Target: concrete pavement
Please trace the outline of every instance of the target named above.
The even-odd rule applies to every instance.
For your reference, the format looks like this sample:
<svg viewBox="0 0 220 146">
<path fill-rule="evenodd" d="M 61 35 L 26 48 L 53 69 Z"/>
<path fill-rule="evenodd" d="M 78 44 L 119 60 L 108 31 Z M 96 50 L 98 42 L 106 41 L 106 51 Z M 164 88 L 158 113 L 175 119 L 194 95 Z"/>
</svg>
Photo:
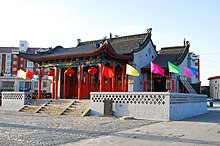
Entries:
<svg viewBox="0 0 220 146">
<path fill-rule="evenodd" d="M 220 102 L 215 102 L 213 107 L 209 108 L 209 113 L 202 115 L 182 120 L 178 121 L 162 122 L 149 125 L 134 129 L 116 133 L 108 136 L 102 136 L 98 138 L 84 140 L 74 143 L 65 144 L 65 146 L 71 146 L 69 145 L 80 146 L 113 146 L 111 145 L 120 146 L 162 146 L 166 145 L 173 146 L 209 146 L 211 145 L 216 146 L 220 146 Z"/>
</svg>

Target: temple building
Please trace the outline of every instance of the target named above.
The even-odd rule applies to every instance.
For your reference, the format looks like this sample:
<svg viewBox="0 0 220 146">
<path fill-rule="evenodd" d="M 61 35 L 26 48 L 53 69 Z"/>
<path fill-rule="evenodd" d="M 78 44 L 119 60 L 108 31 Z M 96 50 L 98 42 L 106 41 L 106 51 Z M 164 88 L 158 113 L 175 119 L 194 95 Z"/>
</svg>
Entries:
<svg viewBox="0 0 220 146">
<path fill-rule="evenodd" d="M 133 91 L 138 92 L 161 91 L 165 92 L 169 91 L 176 92 L 190 92 L 195 93 L 196 91 L 192 88 L 191 84 L 200 84 L 199 75 L 194 75 L 194 78 L 188 79 L 181 75 L 168 73 L 167 64 L 168 60 L 182 69 L 185 66 L 190 67 L 194 67 L 197 65 L 194 53 L 189 53 L 190 42 L 184 41 L 184 46 L 163 48 L 157 52 L 154 44 L 151 38 L 151 33 L 152 29 L 148 29 L 146 33 L 126 36 L 118 37 L 113 37 L 110 33 L 110 37 L 92 41 L 81 42 L 79 38 L 77 47 L 67 48 L 60 46 L 42 51 L 38 51 L 37 54 L 29 53 L 19 52 L 19 56 L 38 64 L 38 76 L 38 97 L 41 97 L 42 70 L 48 68 L 48 76 L 51 76 L 52 81 L 51 86 L 52 98 L 72 98 L 85 99 L 90 97 L 90 92 L 126 92 Z M 165 76 L 163 77 L 159 75 L 152 74 L 149 65 L 151 62 L 155 62 L 163 68 L 165 69 Z M 131 76 L 126 73 L 126 64 L 133 66 L 140 74 L 139 76 Z M 104 75 L 107 69 L 109 76 Z M 199 65 L 196 70 L 199 72 Z"/>
</svg>

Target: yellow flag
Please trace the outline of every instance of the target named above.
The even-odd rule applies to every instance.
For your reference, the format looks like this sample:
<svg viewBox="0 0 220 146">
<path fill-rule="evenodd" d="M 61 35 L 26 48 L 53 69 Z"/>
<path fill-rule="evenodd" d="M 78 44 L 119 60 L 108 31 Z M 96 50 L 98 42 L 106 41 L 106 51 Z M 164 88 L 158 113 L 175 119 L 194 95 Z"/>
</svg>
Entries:
<svg viewBox="0 0 220 146">
<path fill-rule="evenodd" d="M 19 78 L 27 79 L 26 78 L 26 72 L 21 69 L 19 71 L 18 69 L 17 76 Z"/>
<path fill-rule="evenodd" d="M 126 74 L 134 76 L 139 76 L 139 73 L 135 68 L 128 64 L 126 64 Z"/>
</svg>

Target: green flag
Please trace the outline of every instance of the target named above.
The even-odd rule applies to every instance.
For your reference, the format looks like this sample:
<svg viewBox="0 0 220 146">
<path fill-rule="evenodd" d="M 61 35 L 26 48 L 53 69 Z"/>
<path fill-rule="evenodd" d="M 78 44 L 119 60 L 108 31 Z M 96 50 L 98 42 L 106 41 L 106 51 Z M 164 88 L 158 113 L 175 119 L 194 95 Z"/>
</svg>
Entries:
<svg viewBox="0 0 220 146">
<path fill-rule="evenodd" d="M 180 69 L 176 66 L 168 61 L 168 66 L 169 72 L 180 74 L 182 73 Z"/>
</svg>

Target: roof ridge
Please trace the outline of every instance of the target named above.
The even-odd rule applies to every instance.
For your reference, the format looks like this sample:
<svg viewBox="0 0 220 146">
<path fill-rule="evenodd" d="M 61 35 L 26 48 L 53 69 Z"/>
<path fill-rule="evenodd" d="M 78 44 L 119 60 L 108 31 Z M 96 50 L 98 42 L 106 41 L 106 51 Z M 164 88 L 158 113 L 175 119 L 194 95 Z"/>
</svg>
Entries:
<svg viewBox="0 0 220 146">
<path fill-rule="evenodd" d="M 187 46 L 172 46 L 170 47 L 162 47 L 161 50 L 171 49 L 178 48 L 183 48 Z"/>
<path fill-rule="evenodd" d="M 148 34 L 148 32 L 144 33 L 138 34 L 123 36 L 117 37 L 100 39 L 96 40 L 88 41 L 81 42 L 76 46 L 91 44 L 96 44 L 97 40 L 98 41 L 106 40 L 111 42 L 112 40 L 115 41 L 122 41 L 123 40 L 124 41 L 134 39 L 138 37 L 139 36 L 143 36 Z"/>
</svg>

